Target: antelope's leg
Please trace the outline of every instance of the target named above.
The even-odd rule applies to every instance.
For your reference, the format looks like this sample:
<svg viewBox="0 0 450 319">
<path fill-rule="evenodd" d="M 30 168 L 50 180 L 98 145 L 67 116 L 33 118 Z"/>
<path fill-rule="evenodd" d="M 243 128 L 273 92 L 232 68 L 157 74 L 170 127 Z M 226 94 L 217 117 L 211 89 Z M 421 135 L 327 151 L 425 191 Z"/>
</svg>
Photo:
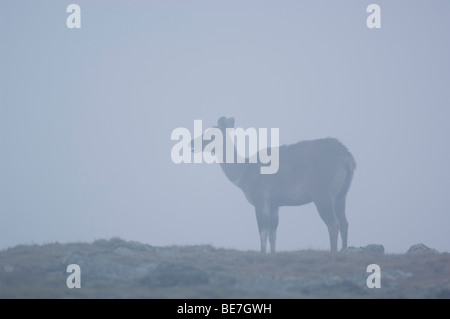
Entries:
<svg viewBox="0 0 450 319">
<path fill-rule="evenodd" d="M 339 222 L 335 215 L 334 206 L 334 202 L 331 198 L 327 197 L 322 197 L 322 198 L 314 200 L 315 204 L 320 216 L 327 226 L 329 234 L 330 242 L 330 249 L 333 253 L 337 251 L 337 243 L 339 232 Z"/>
<path fill-rule="evenodd" d="M 270 212 L 269 221 L 269 237 L 270 249 L 271 253 L 275 253 L 276 249 L 276 234 L 279 221 L 279 211 L 278 207 L 273 207 L 275 208 L 271 208 Z"/>
<path fill-rule="evenodd" d="M 261 253 L 266 253 L 266 249 L 267 241 L 269 230 L 269 219 L 270 213 L 266 205 L 259 205 L 255 207 L 255 209 L 258 226 L 260 238 L 260 248 Z"/>
<path fill-rule="evenodd" d="M 348 230 L 348 222 L 346 218 L 345 211 L 345 203 L 346 199 L 345 196 L 341 196 L 336 199 L 335 210 L 336 215 L 339 221 L 340 232 L 341 236 L 342 244 L 342 248 L 346 248 L 347 246 Z"/>
</svg>

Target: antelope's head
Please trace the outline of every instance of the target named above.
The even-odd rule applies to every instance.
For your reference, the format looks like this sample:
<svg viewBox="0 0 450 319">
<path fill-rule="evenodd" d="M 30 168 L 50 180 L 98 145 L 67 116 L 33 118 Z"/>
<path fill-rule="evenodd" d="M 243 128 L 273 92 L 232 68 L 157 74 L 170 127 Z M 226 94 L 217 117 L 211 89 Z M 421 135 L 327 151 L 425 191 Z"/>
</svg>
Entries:
<svg viewBox="0 0 450 319">
<path fill-rule="evenodd" d="M 235 122 L 235 118 L 233 117 L 228 118 L 223 116 L 218 119 L 217 125 L 211 127 L 207 129 L 199 136 L 191 140 L 191 151 L 194 153 L 202 152 L 205 150 L 205 146 L 207 145 L 216 138 L 217 134 L 214 134 L 214 130 L 220 129 L 223 139 L 226 135 L 226 128 L 234 128 Z M 201 147 L 195 147 L 195 145 L 201 145 Z"/>
</svg>

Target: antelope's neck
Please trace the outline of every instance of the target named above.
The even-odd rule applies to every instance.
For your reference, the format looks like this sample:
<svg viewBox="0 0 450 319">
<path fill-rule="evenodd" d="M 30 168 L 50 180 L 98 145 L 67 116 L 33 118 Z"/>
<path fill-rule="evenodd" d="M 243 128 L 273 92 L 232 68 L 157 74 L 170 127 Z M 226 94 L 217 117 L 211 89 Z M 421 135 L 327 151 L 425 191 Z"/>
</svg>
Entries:
<svg viewBox="0 0 450 319">
<path fill-rule="evenodd" d="M 221 163 L 220 165 L 227 178 L 234 184 L 239 187 L 241 187 L 244 177 L 246 165 L 245 163 Z"/>
<path fill-rule="evenodd" d="M 233 142 L 233 138 L 226 134 L 226 138 L 223 143 L 223 159 L 220 165 L 227 178 L 234 184 L 240 188 L 242 188 L 242 185 L 246 177 L 245 175 L 248 167 L 246 163 L 247 159 L 241 157 L 237 150 L 235 145 L 233 145 L 233 163 L 226 163 L 227 157 L 227 137 Z"/>
</svg>

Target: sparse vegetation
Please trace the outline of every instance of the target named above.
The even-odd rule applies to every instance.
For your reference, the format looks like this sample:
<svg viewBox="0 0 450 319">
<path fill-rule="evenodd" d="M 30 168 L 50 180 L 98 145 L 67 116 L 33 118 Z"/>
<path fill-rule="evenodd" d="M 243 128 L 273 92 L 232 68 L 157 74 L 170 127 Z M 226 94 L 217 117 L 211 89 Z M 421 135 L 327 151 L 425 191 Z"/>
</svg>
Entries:
<svg viewBox="0 0 450 319">
<path fill-rule="evenodd" d="M 450 254 L 432 251 L 419 254 L 341 253 L 307 250 L 263 255 L 255 251 L 241 251 L 229 249 L 217 249 L 209 245 L 157 247 L 116 238 L 109 240 L 98 240 L 92 243 L 82 243 L 34 245 L 21 245 L 0 252 L 0 298 L 7 298 L 450 298 Z M 382 288 L 369 290 L 366 285 L 366 266 L 373 263 L 380 265 Z M 66 266 L 73 263 L 81 266 L 81 289 L 69 289 L 66 285 Z"/>
</svg>

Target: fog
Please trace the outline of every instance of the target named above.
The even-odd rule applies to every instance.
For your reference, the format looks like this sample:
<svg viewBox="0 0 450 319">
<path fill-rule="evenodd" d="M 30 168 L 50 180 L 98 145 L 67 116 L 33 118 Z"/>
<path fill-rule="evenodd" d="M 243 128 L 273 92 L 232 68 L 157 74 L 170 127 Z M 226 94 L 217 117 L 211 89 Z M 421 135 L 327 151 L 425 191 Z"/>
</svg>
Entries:
<svg viewBox="0 0 450 319">
<path fill-rule="evenodd" d="M 194 120 L 202 120 L 204 127 L 215 124 L 220 116 L 235 116 L 237 127 L 279 128 L 280 144 L 333 136 L 348 147 L 358 164 L 347 198 L 347 216 L 349 223 L 349 245 L 383 244 L 388 253 L 404 253 L 412 244 L 421 243 L 441 251 L 450 251 L 450 181 L 449 121 L 450 115 L 450 43 L 448 39 L 450 5 L 448 1 L 375 1 L 381 8 L 381 29 L 369 29 L 366 24 L 368 1 L 232 1 L 94 1 L 75 1 L 81 7 L 81 29 L 69 29 L 66 25 L 68 1 L 3 1 L 0 8 L 0 249 L 22 244 L 85 241 L 116 237 L 157 246 L 208 244 L 217 247 L 259 251 L 259 238 L 254 209 L 247 201 L 243 193 L 227 179 L 217 164 L 175 164 L 171 158 L 173 130 L 181 126 L 193 131 Z M 276 250 L 329 249 L 328 233 L 313 204 L 281 208 Z"/>
</svg>

